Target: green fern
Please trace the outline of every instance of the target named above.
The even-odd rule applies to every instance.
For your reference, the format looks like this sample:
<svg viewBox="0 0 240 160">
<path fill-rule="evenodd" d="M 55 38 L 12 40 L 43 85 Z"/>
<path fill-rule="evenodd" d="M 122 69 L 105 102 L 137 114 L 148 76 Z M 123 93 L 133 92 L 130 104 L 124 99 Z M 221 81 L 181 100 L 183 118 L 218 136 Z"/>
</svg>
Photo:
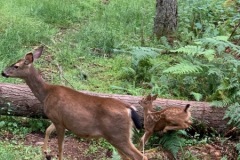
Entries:
<svg viewBox="0 0 240 160">
<path fill-rule="evenodd" d="M 179 135 L 184 134 L 185 131 L 172 131 L 174 132 L 169 132 L 166 134 L 165 134 L 160 138 L 159 143 L 163 148 L 171 152 L 174 157 L 176 158 L 177 156 L 177 154 L 180 148 L 183 147 L 184 143 L 184 139 L 179 136 Z"/>
<path fill-rule="evenodd" d="M 164 70 L 163 73 L 181 74 L 182 75 L 184 74 L 199 73 L 203 70 L 201 66 L 192 64 L 192 63 L 185 61 L 181 62 L 180 63 L 168 68 L 169 69 Z"/>
</svg>

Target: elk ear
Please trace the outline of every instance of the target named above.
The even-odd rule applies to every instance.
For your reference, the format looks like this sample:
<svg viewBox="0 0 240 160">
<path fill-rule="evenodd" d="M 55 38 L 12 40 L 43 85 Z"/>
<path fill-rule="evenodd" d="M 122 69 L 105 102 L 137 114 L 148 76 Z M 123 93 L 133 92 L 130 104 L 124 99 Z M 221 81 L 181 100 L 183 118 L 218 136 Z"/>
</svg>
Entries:
<svg viewBox="0 0 240 160">
<path fill-rule="evenodd" d="M 41 47 L 36 48 L 33 53 L 33 59 L 36 60 L 37 59 L 42 55 L 44 46 L 39 46 Z"/>
<path fill-rule="evenodd" d="M 25 56 L 25 59 L 24 64 L 27 65 L 32 63 L 34 59 L 33 57 L 33 53 L 29 52 L 31 53 L 27 53 Z"/>
<path fill-rule="evenodd" d="M 156 99 L 158 95 L 157 94 L 153 96 L 152 95 L 152 100 L 156 100 Z"/>
</svg>

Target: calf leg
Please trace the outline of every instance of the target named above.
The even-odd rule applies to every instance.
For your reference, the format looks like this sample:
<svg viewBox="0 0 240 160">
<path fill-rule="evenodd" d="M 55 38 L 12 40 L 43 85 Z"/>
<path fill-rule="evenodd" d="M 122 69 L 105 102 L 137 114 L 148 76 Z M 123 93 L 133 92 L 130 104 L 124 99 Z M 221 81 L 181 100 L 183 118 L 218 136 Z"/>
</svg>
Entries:
<svg viewBox="0 0 240 160">
<path fill-rule="evenodd" d="M 163 131 L 164 133 L 170 130 L 178 130 L 185 129 L 189 127 L 189 125 L 183 122 L 172 126 L 166 126 Z"/>
<path fill-rule="evenodd" d="M 153 133 L 152 131 L 145 131 L 145 132 L 140 141 L 139 148 L 142 152 L 144 147 L 144 146 L 147 142 L 150 137 Z"/>
</svg>

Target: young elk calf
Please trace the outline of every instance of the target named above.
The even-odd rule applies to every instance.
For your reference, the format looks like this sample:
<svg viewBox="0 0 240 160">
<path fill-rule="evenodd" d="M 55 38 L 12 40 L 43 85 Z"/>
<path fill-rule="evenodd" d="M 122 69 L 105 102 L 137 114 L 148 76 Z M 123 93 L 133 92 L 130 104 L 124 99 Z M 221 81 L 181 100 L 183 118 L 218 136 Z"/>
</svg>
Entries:
<svg viewBox="0 0 240 160">
<path fill-rule="evenodd" d="M 141 127 L 138 122 L 138 116 L 133 107 L 116 99 L 110 98 L 106 98 L 85 94 L 63 86 L 49 84 L 44 81 L 38 71 L 34 67 L 33 62 L 42 55 L 43 47 L 39 47 L 34 52 L 27 53 L 24 58 L 19 60 L 11 66 L 6 68 L 1 74 L 5 77 L 11 77 L 20 78 L 26 81 L 27 84 L 35 95 L 44 106 L 44 112 L 46 115 L 53 123 L 47 128 L 44 148 L 45 150 L 49 134 L 54 130 L 56 130 L 58 137 L 59 160 L 62 160 L 63 156 L 63 145 L 65 130 L 66 128 L 78 136 L 83 137 L 103 137 L 116 148 L 123 159 L 142 160 L 148 160 L 140 151 L 139 152 L 131 142 L 131 128 L 133 121 L 137 128 Z"/>
<path fill-rule="evenodd" d="M 153 112 L 153 107 L 152 103 L 157 97 L 157 95 L 153 96 L 149 95 L 138 102 L 143 107 L 144 111 L 144 124 L 145 132 L 142 138 L 141 139 L 139 147 L 141 149 L 143 149 L 143 147 L 153 133 L 154 132 L 163 131 L 164 133 L 170 130 L 176 130 L 185 129 L 189 127 L 192 123 L 190 119 L 191 118 L 191 114 L 189 110 L 190 105 L 188 103 L 184 109 L 177 107 L 171 107 L 158 111 Z"/>
</svg>

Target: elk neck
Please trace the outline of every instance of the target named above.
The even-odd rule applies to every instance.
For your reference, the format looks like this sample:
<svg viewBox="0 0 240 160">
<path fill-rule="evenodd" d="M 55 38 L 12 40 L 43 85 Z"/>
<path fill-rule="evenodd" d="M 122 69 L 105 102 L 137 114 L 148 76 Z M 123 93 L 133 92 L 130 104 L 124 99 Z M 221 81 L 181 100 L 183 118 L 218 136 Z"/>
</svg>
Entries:
<svg viewBox="0 0 240 160">
<path fill-rule="evenodd" d="M 24 78 L 23 78 L 26 82 L 29 87 L 33 93 L 42 104 L 43 102 L 46 97 L 48 93 L 48 89 L 49 85 L 44 81 L 41 75 L 33 66 L 32 64 L 29 69 L 29 75 Z"/>
</svg>

